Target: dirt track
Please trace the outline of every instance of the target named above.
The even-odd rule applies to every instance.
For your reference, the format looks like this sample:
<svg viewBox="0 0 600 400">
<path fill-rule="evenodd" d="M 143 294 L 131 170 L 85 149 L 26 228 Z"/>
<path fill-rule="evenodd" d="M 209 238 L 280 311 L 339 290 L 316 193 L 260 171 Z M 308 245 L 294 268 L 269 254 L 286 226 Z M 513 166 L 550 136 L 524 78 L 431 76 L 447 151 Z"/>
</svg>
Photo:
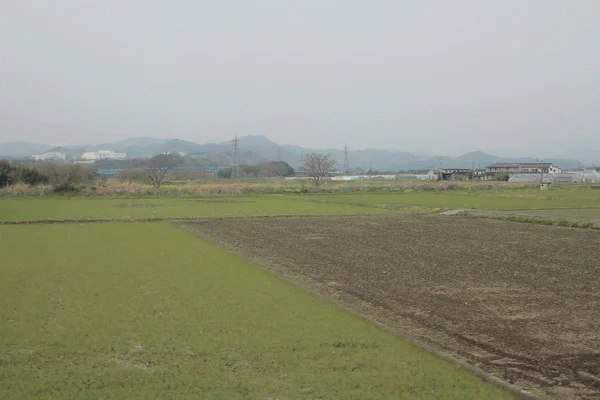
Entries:
<svg viewBox="0 0 600 400">
<path fill-rule="evenodd" d="M 194 229 L 245 252 L 265 266 L 288 278 L 316 289 L 339 302 L 420 341 L 430 344 L 527 390 L 548 393 L 567 399 L 600 398 L 600 232 L 577 229 L 457 217 L 431 216 L 388 216 L 325 217 L 207 221 L 189 225 Z"/>
</svg>

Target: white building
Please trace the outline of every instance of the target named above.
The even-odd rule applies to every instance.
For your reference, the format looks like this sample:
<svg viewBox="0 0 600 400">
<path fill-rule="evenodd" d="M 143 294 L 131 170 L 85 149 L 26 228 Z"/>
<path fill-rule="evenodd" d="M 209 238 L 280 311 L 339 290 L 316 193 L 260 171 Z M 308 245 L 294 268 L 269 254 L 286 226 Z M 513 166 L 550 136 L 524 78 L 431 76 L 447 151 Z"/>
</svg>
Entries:
<svg viewBox="0 0 600 400">
<path fill-rule="evenodd" d="M 65 161 L 66 159 L 66 155 L 65 153 L 55 152 L 49 152 L 37 155 L 33 155 L 30 157 L 36 161 L 54 160 L 61 161 Z"/>
<path fill-rule="evenodd" d="M 559 167 L 552 165 L 548 168 L 548 172 L 552 174 L 561 174 L 562 172 L 562 171 Z"/>
<path fill-rule="evenodd" d="M 81 158 L 84 160 L 89 160 L 93 161 L 110 159 L 111 160 L 121 160 L 126 158 L 126 153 L 118 153 L 111 150 L 100 150 L 93 152 L 86 152 L 82 154 Z"/>
</svg>

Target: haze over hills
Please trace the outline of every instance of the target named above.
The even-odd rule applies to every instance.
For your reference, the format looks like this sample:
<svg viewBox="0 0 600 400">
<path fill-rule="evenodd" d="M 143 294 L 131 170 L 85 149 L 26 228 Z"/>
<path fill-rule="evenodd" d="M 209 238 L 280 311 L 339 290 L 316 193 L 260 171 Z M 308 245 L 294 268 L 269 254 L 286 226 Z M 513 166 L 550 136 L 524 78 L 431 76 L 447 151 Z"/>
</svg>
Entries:
<svg viewBox="0 0 600 400">
<path fill-rule="evenodd" d="M 136 137 L 113 143 L 82 146 L 68 146 L 54 147 L 38 143 L 18 142 L 0 143 L 0 157 L 11 158 L 22 158 L 49 151 L 63 152 L 70 156 L 75 156 L 85 151 L 108 150 L 127 153 L 128 158 L 149 157 L 159 153 L 180 152 L 192 155 L 201 155 L 221 160 L 233 154 L 233 141 L 201 144 L 178 139 L 161 139 L 149 137 Z M 500 157 L 480 151 L 473 151 L 457 157 L 441 156 L 430 156 L 422 154 L 390 149 L 363 149 L 348 151 L 348 161 L 351 169 L 395 170 L 418 169 L 428 169 L 432 167 L 455 168 L 479 168 L 497 162 L 536 162 L 536 157 Z M 296 168 L 304 154 L 315 152 L 333 154 L 342 168 L 344 157 L 344 149 L 319 149 L 277 144 L 264 136 L 252 136 L 243 136 L 238 139 L 238 149 L 244 162 L 255 163 L 272 160 L 282 160 Z M 546 158 L 544 162 L 551 162 L 563 168 L 577 168 L 594 162 L 594 160 L 582 161 L 570 158 Z"/>
<path fill-rule="evenodd" d="M 0 157 L 24 157 L 43 152 L 48 151 L 52 146 L 45 144 L 25 142 L 6 142 L 4 143 L 0 143 Z"/>
</svg>

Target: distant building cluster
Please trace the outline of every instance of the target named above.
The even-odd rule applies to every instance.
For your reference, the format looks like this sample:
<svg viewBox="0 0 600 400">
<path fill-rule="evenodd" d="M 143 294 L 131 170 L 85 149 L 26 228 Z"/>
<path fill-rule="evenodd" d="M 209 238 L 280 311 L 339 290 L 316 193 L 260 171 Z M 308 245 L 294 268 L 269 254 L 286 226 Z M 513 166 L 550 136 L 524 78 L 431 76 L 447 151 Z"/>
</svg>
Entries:
<svg viewBox="0 0 600 400">
<path fill-rule="evenodd" d="M 574 182 L 595 179 L 595 176 L 589 174 L 580 176 L 572 173 L 562 173 L 561 168 L 550 163 L 541 163 L 498 163 L 492 164 L 483 169 L 455 168 L 434 168 L 430 170 L 412 171 L 405 173 L 381 175 L 375 174 L 349 175 L 334 171 L 330 172 L 328 179 L 338 181 L 391 179 L 400 180 L 436 180 L 441 181 L 470 180 L 505 180 L 531 182 L 537 181 L 550 182 Z M 296 177 L 287 179 L 311 179 L 305 172 L 296 170 Z"/>
<path fill-rule="evenodd" d="M 37 155 L 33 155 L 30 157 L 36 161 L 45 161 L 49 160 L 60 161 L 66 161 L 66 154 L 58 152 L 48 152 L 41 154 Z"/>
<path fill-rule="evenodd" d="M 562 173 L 561 168 L 550 163 L 516 163 L 500 162 L 489 165 L 484 169 L 473 170 L 469 169 L 449 168 L 434 170 L 430 172 L 431 179 L 444 180 L 459 180 L 463 179 L 480 180 L 497 180 L 500 176 L 509 177 L 516 175 L 533 176 L 537 177 L 545 175 L 557 175 Z M 547 180 L 553 181 L 552 177 Z"/>
<path fill-rule="evenodd" d="M 111 150 L 100 150 L 92 152 L 85 152 L 79 156 L 72 157 L 71 160 L 77 163 L 92 163 L 99 160 L 123 160 L 127 157 L 126 153 L 119 152 L 115 152 Z M 32 159 L 36 161 L 67 161 L 67 156 L 65 153 L 57 152 L 47 152 L 45 153 L 31 156 Z"/>
<path fill-rule="evenodd" d="M 476 170 L 473 174 L 473 179 L 490 180 L 497 180 L 500 176 L 509 177 L 516 175 L 534 176 L 553 175 L 561 174 L 562 172 L 561 168 L 550 163 L 536 162 L 517 163 L 499 162 L 487 166 L 484 170 Z M 552 180 L 549 177 L 548 180 Z"/>
<path fill-rule="evenodd" d="M 126 153 L 115 152 L 111 150 L 100 150 L 92 152 L 86 152 L 82 154 L 81 159 L 91 161 L 104 160 L 122 160 L 126 158 Z"/>
<path fill-rule="evenodd" d="M 550 163 L 511 163 L 501 162 L 499 163 L 495 163 L 487 166 L 485 172 L 492 175 L 499 174 L 515 174 L 548 173 L 557 174 L 562 172 L 560 168 Z"/>
</svg>

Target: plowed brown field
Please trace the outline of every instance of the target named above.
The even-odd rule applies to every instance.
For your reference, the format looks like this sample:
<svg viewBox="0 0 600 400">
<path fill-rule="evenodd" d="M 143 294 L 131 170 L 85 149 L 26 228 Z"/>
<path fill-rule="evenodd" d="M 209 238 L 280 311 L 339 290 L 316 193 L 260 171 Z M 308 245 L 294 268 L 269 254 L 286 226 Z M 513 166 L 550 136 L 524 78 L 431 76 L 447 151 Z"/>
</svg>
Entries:
<svg viewBox="0 0 600 400">
<path fill-rule="evenodd" d="M 458 217 L 432 216 L 382 216 L 282 218 L 212 221 L 189 224 L 192 228 L 250 256 L 263 266 L 306 287 L 317 291 L 405 335 L 435 347 L 527 390 L 547 393 L 559 398 L 600 398 L 600 232 L 587 230 Z"/>
</svg>

